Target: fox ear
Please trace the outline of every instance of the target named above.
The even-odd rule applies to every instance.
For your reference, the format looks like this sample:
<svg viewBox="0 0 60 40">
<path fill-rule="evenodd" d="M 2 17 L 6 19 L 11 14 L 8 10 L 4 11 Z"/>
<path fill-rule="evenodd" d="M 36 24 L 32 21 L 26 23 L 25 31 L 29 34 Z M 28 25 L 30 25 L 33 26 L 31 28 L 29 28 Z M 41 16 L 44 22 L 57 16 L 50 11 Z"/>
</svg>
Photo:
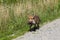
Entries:
<svg viewBox="0 0 60 40">
<path fill-rule="evenodd" d="M 31 15 L 29 15 L 28 18 L 33 18 L 33 16 Z"/>
</svg>

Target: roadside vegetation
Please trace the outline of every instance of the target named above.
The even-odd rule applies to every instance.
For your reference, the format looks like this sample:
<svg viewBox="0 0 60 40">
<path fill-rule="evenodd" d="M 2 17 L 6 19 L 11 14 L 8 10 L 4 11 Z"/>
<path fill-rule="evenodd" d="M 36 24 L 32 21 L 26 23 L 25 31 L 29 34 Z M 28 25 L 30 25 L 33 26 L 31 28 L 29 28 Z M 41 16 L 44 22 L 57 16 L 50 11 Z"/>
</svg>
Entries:
<svg viewBox="0 0 60 40">
<path fill-rule="evenodd" d="M 41 20 L 41 24 L 40 25 L 46 22 L 48 22 L 58 18 L 60 18 L 60 0 L 0 0 L 0 40 L 12 40 L 10 39 L 15 38 L 21 35 L 22 35 L 28 31 L 29 27 L 27 24 L 27 15 L 31 14 L 35 14 L 39 16 Z"/>
</svg>

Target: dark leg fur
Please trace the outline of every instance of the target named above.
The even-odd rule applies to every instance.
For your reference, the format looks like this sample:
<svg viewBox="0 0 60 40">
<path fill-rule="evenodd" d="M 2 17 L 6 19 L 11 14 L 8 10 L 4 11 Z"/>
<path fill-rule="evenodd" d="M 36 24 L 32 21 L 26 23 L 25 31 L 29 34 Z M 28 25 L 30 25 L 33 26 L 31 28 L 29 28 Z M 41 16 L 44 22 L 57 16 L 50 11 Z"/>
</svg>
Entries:
<svg viewBox="0 0 60 40">
<path fill-rule="evenodd" d="M 37 24 L 37 29 L 39 29 L 39 24 Z"/>
<path fill-rule="evenodd" d="M 32 24 L 30 24 L 30 30 L 28 31 L 32 31 L 31 26 L 32 28 Z"/>
<path fill-rule="evenodd" d="M 31 29 L 32 25 L 30 25 L 30 30 L 28 31 L 36 31 L 36 25 L 34 25 L 33 29 L 32 27 Z"/>
</svg>

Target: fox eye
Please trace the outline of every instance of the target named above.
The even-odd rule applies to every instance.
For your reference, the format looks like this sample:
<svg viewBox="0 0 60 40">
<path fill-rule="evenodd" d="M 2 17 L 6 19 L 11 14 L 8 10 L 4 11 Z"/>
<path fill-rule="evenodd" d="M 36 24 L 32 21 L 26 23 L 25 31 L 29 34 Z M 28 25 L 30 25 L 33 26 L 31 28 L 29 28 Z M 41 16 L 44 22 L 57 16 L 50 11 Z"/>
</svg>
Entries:
<svg viewBox="0 0 60 40">
<path fill-rule="evenodd" d="M 34 18 L 33 17 L 33 19 L 34 19 Z"/>
</svg>

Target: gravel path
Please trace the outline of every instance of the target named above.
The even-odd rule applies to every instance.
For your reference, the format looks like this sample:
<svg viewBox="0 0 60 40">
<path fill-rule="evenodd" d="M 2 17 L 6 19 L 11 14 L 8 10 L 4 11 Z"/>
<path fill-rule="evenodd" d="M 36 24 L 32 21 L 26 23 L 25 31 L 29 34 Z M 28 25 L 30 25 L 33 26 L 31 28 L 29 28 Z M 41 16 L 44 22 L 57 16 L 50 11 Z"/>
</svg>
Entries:
<svg viewBox="0 0 60 40">
<path fill-rule="evenodd" d="M 18 37 L 15 39 L 12 40 L 60 40 L 60 19 L 57 19 L 53 21 L 49 23 L 48 23 L 43 26 L 38 30 L 35 31 L 37 32 L 28 32 L 26 33 L 22 36 Z"/>
</svg>

